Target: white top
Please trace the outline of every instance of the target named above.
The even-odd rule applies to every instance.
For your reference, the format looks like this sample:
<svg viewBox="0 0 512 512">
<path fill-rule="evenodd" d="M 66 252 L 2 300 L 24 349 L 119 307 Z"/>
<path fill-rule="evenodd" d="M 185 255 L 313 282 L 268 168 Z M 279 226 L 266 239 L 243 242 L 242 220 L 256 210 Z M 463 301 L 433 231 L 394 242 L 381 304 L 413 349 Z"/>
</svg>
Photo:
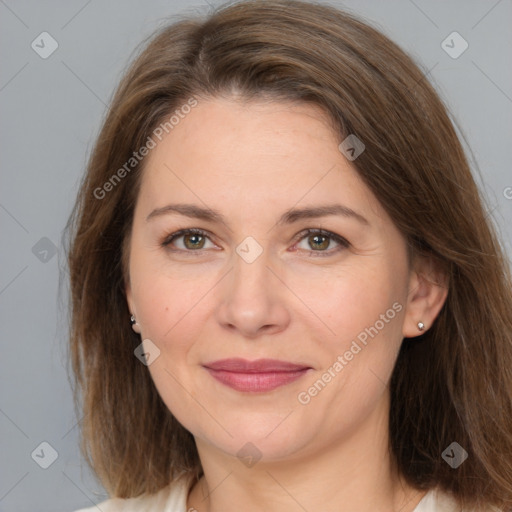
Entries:
<svg viewBox="0 0 512 512">
<path fill-rule="evenodd" d="M 98 508 L 103 512 L 187 512 L 187 498 L 192 482 L 191 475 L 184 475 L 154 495 L 125 499 L 115 498 L 104 501 L 93 507 L 74 511 L 77 512 L 98 512 Z M 423 498 L 416 507 L 413 512 L 464 512 L 459 509 L 456 503 L 449 495 L 437 490 L 430 490 Z"/>
</svg>

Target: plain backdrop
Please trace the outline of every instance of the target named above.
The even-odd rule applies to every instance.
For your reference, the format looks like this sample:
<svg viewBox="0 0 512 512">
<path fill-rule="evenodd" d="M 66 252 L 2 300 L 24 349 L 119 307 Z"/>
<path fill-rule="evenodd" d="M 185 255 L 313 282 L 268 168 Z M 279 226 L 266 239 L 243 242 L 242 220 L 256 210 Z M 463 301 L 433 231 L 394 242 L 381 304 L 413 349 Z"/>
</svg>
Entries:
<svg viewBox="0 0 512 512">
<path fill-rule="evenodd" d="M 0 280 L 0 318 L 2 353 L 0 361 L 0 512 L 68 512 L 100 502 L 107 496 L 81 457 L 78 447 L 79 418 L 75 415 L 67 369 L 67 333 L 66 286 L 58 299 L 60 272 L 65 280 L 62 234 L 89 154 L 114 89 L 137 45 L 157 28 L 177 14 L 207 13 L 216 0 L 171 1 L 147 0 L 74 0 L 70 1 L 0 0 L 0 96 L 1 172 L 0 205 L 1 251 Z M 333 1 L 329 4 L 348 9 L 380 29 L 414 57 L 448 105 L 460 131 L 467 140 L 473 169 L 482 171 L 476 178 L 486 200 L 489 215 L 498 227 L 509 256 L 512 252 L 512 175 L 511 170 L 512 72 L 509 61 L 512 48 L 512 1 L 379 0 Z M 447 53 L 445 40 L 449 41 L 451 55 Z M 50 56 L 44 54 L 59 45 Z"/>
</svg>

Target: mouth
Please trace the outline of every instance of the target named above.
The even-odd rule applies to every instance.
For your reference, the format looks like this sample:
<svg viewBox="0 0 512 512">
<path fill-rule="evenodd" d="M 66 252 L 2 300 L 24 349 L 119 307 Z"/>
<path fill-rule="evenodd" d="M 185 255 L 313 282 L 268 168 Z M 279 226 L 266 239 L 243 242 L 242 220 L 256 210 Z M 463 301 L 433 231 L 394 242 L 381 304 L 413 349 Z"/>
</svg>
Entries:
<svg viewBox="0 0 512 512">
<path fill-rule="evenodd" d="M 267 392 L 295 381 L 302 377 L 312 368 L 306 365 L 270 359 L 262 359 L 251 361 L 236 358 L 234 359 L 226 359 L 204 364 L 204 367 L 214 379 L 231 388 L 243 392 Z"/>
</svg>

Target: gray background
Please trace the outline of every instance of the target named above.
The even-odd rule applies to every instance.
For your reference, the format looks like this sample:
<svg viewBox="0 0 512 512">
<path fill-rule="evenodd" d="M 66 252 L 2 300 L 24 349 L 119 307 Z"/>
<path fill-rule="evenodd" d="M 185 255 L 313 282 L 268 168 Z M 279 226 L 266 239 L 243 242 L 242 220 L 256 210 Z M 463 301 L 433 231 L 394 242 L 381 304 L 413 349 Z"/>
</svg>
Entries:
<svg viewBox="0 0 512 512">
<path fill-rule="evenodd" d="M 97 503 L 107 496 L 81 458 L 78 449 L 78 418 L 74 414 L 67 372 L 66 329 L 67 315 L 65 286 L 58 301 L 59 279 L 64 256 L 61 238 L 88 155 L 115 86 L 138 43 L 174 13 L 208 12 L 208 3 L 199 1 L 72 1 L 0 0 L 1 67 L 0 72 L 1 187 L 0 194 L 1 257 L 0 274 L 0 322 L 2 337 L 2 357 L 0 361 L 0 512 L 29 511 L 70 511 Z M 512 190 L 511 156 L 512 98 L 510 57 L 512 46 L 512 1 L 484 1 L 398 0 L 386 1 L 333 1 L 329 3 L 346 8 L 366 18 L 414 56 L 447 103 L 474 156 L 473 169 L 480 168 L 482 175 L 476 179 L 486 198 L 489 213 L 500 230 L 505 249 L 512 254 Z M 455 59 L 447 54 L 440 43 L 455 30 L 470 44 L 467 50 Z M 30 45 L 45 30 L 58 42 L 58 50 L 43 60 Z M 32 452 L 45 440 L 58 452 L 58 459 L 46 470 L 34 462 L 50 462 L 51 452 L 44 447 Z"/>
</svg>

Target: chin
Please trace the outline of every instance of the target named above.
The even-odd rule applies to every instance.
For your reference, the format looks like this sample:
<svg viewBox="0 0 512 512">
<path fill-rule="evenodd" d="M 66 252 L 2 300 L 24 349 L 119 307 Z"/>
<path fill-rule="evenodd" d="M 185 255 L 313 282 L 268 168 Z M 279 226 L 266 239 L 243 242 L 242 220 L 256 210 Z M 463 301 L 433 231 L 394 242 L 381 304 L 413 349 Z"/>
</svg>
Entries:
<svg viewBox="0 0 512 512">
<path fill-rule="evenodd" d="M 287 418 L 289 411 L 282 415 L 261 413 L 225 415 L 223 425 L 232 437 L 216 424 L 213 428 L 214 420 L 206 425 L 190 425 L 188 429 L 199 442 L 203 442 L 239 459 L 242 463 L 247 456 L 251 460 L 257 460 L 262 463 L 283 461 L 300 455 L 307 446 L 311 449 L 318 427 L 299 425 L 296 418 L 293 419 L 294 413 Z"/>
</svg>

